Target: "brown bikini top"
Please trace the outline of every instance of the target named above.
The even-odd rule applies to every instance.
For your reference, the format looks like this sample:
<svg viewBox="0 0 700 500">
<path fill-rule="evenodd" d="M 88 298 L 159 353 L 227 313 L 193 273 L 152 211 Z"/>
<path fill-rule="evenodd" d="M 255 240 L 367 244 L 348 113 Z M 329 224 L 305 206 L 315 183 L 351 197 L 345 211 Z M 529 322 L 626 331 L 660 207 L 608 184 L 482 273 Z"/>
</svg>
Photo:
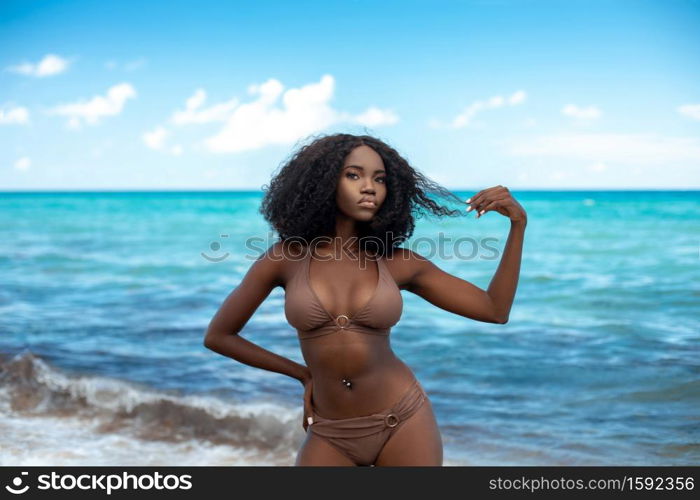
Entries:
<svg viewBox="0 0 700 500">
<path fill-rule="evenodd" d="M 307 249 L 306 254 L 285 290 L 285 315 L 290 325 L 297 329 L 299 338 L 303 340 L 342 331 L 355 331 L 367 334 L 389 336 L 391 327 L 398 322 L 402 313 L 403 301 L 399 288 L 387 268 L 383 257 L 377 259 L 378 273 L 378 281 L 373 294 L 365 305 L 351 316 L 347 315 L 334 316 L 327 311 L 310 285 L 310 270 L 311 251 Z"/>
</svg>

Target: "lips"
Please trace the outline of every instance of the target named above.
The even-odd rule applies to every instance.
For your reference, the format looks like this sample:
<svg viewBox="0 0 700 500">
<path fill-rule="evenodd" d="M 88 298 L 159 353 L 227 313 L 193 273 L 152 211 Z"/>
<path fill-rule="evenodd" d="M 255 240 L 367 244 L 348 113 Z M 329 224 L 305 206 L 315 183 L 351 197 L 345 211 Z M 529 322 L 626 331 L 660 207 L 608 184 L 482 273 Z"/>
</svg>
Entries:
<svg viewBox="0 0 700 500">
<path fill-rule="evenodd" d="M 376 201 L 372 198 L 364 197 L 357 203 L 361 206 L 367 208 L 376 208 Z"/>
</svg>

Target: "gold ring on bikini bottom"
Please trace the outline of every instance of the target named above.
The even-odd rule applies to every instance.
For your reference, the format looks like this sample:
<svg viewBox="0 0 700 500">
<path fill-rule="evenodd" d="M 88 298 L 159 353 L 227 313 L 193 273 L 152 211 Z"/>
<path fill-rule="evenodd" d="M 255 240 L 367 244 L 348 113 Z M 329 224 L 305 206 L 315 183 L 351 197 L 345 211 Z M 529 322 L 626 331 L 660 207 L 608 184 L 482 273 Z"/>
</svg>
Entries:
<svg viewBox="0 0 700 500">
<path fill-rule="evenodd" d="M 385 422 L 388 427 L 394 427 L 399 424 L 399 419 L 397 415 L 393 413 L 390 413 L 385 416 Z M 391 421 L 392 423 L 389 422 Z"/>
</svg>

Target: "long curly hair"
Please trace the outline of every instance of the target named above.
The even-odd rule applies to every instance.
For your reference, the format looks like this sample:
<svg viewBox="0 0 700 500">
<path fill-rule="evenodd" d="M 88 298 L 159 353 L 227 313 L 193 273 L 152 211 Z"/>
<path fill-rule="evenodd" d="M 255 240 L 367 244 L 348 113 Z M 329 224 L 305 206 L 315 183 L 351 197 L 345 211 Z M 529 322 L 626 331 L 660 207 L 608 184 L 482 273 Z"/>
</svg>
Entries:
<svg viewBox="0 0 700 500">
<path fill-rule="evenodd" d="M 344 133 L 318 136 L 311 142 L 302 146 L 274 172 L 270 184 L 262 186 L 265 193 L 260 210 L 264 217 L 283 241 L 300 239 L 308 243 L 318 237 L 334 237 L 337 208 L 335 197 L 337 185 L 345 159 L 354 148 L 363 145 L 371 147 L 382 159 L 386 173 L 387 194 L 384 202 L 371 220 L 357 222 L 358 242 L 361 249 L 382 255 L 391 255 L 394 249 L 413 234 L 416 218 L 431 214 L 437 216 L 458 216 L 463 214 L 458 210 L 452 210 L 436 202 L 429 195 L 449 199 L 464 207 L 463 200 L 419 172 L 393 148 L 378 138 L 367 135 L 355 135 Z"/>
</svg>

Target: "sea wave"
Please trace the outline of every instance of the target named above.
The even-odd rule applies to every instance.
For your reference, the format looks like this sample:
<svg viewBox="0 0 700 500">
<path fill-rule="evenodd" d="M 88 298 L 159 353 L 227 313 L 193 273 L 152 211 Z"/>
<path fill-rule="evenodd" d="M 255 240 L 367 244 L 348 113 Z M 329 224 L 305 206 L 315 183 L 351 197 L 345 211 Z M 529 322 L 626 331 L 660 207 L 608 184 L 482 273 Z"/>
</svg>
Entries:
<svg viewBox="0 0 700 500">
<path fill-rule="evenodd" d="M 156 442 L 176 444 L 197 443 L 212 446 L 223 445 L 268 456 L 273 455 L 289 459 L 301 444 L 304 434 L 301 424 L 301 409 L 267 403 L 255 404 L 224 401 L 215 397 L 183 395 L 158 391 L 127 381 L 91 375 L 75 375 L 65 373 L 28 351 L 14 357 L 0 359 L 0 412 L 6 425 L 34 418 L 37 422 L 49 419 L 54 422 L 61 420 L 80 422 L 84 433 L 94 435 L 116 433 L 143 442 Z M 14 432 L 2 434 L 23 439 Z"/>
</svg>

